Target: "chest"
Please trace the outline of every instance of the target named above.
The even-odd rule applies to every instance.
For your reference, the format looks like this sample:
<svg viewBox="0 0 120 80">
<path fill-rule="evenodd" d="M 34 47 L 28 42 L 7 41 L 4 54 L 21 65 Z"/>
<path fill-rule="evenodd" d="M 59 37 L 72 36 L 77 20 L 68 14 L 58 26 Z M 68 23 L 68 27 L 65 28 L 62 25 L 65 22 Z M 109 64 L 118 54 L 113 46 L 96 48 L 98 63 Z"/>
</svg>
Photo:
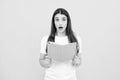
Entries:
<svg viewBox="0 0 120 80">
<path fill-rule="evenodd" d="M 68 38 L 69 37 L 55 37 L 55 43 L 59 44 L 64 45 L 69 43 Z"/>
</svg>

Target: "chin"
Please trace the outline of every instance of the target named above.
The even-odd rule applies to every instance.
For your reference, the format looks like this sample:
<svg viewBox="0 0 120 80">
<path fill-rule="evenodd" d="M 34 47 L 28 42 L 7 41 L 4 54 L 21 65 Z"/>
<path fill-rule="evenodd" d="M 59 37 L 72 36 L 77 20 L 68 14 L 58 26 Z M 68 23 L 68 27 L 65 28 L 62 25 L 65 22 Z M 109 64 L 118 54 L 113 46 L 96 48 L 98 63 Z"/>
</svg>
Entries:
<svg viewBox="0 0 120 80">
<path fill-rule="evenodd" d="M 64 32 L 64 30 L 62 31 L 58 31 L 62 33 L 63 32 Z"/>
</svg>

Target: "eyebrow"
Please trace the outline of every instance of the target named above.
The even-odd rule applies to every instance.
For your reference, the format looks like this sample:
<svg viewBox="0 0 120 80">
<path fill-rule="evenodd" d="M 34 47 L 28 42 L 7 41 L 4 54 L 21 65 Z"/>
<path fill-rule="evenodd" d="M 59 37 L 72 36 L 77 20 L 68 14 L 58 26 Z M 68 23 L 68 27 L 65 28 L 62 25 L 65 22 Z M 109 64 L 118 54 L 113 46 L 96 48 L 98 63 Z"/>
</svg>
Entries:
<svg viewBox="0 0 120 80">
<path fill-rule="evenodd" d="M 59 17 L 54 17 L 57 18 Z"/>
<path fill-rule="evenodd" d="M 59 17 L 54 17 L 57 18 Z M 67 17 L 62 17 L 65 18 Z"/>
<path fill-rule="evenodd" d="M 62 17 L 65 18 L 67 17 Z"/>
</svg>

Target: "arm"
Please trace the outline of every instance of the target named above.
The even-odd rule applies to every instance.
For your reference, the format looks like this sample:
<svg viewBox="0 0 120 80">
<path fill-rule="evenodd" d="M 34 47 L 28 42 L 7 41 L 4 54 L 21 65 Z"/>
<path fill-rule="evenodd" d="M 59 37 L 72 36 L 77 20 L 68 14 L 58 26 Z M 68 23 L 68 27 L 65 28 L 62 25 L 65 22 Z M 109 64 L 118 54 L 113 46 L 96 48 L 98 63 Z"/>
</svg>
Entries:
<svg viewBox="0 0 120 80">
<path fill-rule="evenodd" d="M 81 65 L 81 59 L 82 47 L 81 49 L 82 45 L 81 47 L 82 43 L 81 45 L 81 40 L 80 36 L 77 36 L 78 44 L 79 42 L 79 47 L 77 46 L 78 51 L 79 51 L 74 57 L 72 61 L 72 65 L 77 67 Z"/>
<path fill-rule="evenodd" d="M 77 55 L 76 54 L 72 60 L 72 65 L 76 67 L 79 67 L 81 64 L 81 54 L 79 52 Z"/>
<path fill-rule="evenodd" d="M 40 49 L 40 53 L 39 62 L 41 66 L 45 68 L 49 68 L 51 64 L 51 59 L 47 56 L 46 51 L 46 47 L 48 36 L 46 36 L 41 39 Z"/>
<path fill-rule="evenodd" d="M 40 55 L 39 62 L 41 66 L 45 68 L 49 68 L 51 65 L 52 60 L 47 56 L 45 55 L 47 54 L 40 53 Z"/>
</svg>

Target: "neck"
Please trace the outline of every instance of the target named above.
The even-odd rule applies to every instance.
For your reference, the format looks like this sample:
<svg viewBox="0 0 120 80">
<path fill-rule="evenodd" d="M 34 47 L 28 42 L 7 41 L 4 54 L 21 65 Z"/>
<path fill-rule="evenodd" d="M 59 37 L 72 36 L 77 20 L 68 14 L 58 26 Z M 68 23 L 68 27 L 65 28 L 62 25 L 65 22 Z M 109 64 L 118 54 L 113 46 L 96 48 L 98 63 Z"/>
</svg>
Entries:
<svg viewBox="0 0 120 80">
<path fill-rule="evenodd" d="M 58 31 L 57 36 L 66 36 L 65 32 L 59 32 Z"/>
</svg>

